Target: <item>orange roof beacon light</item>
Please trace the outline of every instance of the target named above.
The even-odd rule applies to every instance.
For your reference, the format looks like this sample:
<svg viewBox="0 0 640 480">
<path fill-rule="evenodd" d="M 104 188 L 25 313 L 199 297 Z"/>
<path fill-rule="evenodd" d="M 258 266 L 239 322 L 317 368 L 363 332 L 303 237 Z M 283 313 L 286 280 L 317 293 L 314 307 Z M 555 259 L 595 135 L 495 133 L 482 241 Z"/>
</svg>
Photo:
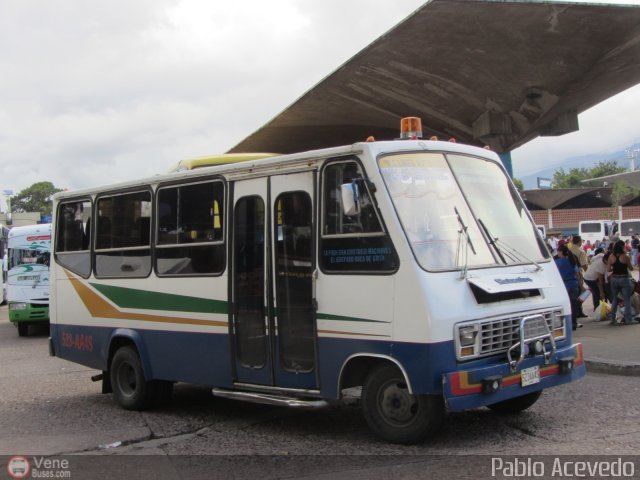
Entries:
<svg viewBox="0 0 640 480">
<path fill-rule="evenodd" d="M 405 140 L 409 139 L 413 139 L 413 140 L 422 138 L 422 128 L 421 119 L 418 117 L 405 117 L 401 119 L 401 130 L 400 139 Z"/>
</svg>

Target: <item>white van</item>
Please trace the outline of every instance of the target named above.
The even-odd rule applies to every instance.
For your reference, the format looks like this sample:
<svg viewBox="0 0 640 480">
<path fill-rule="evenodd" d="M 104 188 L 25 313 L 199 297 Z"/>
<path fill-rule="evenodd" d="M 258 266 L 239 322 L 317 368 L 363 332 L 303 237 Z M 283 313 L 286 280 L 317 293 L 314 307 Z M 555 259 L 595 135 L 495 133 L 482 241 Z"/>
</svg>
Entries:
<svg viewBox="0 0 640 480">
<path fill-rule="evenodd" d="M 619 229 L 620 239 L 624 241 L 631 240 L 631 236 L 634 234 L 640 234 L 640 219 L 626 219 L 621 221 L 620 222 L 620 227 Z"/>
<path fill-rule="evenodd" d="M 588 241 L 592 244 L 597 240 L 609 239 L 609 238 L 617 233 L 618 229 L 616 222 L 604 220 L 590 220 L 579 222 L 579 234 L 584 242 Z"/>
</svg>

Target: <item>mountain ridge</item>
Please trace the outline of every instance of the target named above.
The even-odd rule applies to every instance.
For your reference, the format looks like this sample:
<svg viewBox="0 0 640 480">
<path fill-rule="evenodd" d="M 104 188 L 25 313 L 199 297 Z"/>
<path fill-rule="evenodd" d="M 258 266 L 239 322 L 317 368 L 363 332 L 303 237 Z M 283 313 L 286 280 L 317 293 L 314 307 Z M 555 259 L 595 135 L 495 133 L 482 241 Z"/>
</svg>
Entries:
<svg viewBox="0 0 640 480">
<path fill-rule="evenodd" d="M 627 153 L 627 149 L 640 149 L 640 142 L 629 147 L 613 153 L 603 154 L 590 154 L 567 158 L 560 161 L 556 164 L 521 177 L 516 175 L 523 183 L 526 190 L 538 188 L 537 182 L 537 178 L 553 179 L 554 172 L 562 168 L 567 172 L 573 168 L 593 168 L 598 162 L 614 161 L 618 165 L 627 169 L 630 169 L 630 161 Z M 635 166 L 636 170 L 640 169 L 640 154 L 636 159 Z"/>
</svg>

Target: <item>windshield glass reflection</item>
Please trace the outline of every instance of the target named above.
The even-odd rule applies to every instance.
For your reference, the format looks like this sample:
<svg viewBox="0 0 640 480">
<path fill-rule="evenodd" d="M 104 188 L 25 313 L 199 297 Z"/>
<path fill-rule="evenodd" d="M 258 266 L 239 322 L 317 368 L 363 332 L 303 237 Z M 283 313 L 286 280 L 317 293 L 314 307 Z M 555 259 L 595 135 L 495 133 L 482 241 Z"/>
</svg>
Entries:
<svg viewBox="0 0 640 480">
<path fill-rule="evenodd" d="M 420 152 L 385 156 L 379 159 L 379 164 L 384 180 L 413 251 L 420 265 L 427 270 L 452 270 L 501 264 L 528 263 L 524 258 L 539 261 L 549 257 L 545 247 L 540 243 L 524 206 L 499 166 L 491 161 L 475 157 L 428 152 Z M 519 256 L 506 256 L 504 261 L 498 252 L 490 246 L 477 221 L 479 217 L 492 235 L 523 254 Z"/>
</svg>

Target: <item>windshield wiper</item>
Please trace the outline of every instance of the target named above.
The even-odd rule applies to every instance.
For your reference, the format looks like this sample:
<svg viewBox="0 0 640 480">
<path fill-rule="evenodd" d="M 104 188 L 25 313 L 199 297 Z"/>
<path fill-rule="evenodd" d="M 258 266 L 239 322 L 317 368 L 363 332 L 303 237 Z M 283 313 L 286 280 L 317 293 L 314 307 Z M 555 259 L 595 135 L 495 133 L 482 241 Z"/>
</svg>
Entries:
<svg viewBox="0 0 640 480">
<path fill-rule="evenodd" d="M 536 266 L 536 271 L 543 268 L 534 260 L 530 258 L 512 246 L 497 237 L 492 236 L 488 228 L 480 218 L 477 218 L 478 222 L 482 227 L 489 240 L 489 242 L 494 248 L 504 263 L 507 264 L 505 257 L 505 255 L 514 262 L 521 262 L 523 261 L 531 263 Z"/>
<path fill-rule="evenodd" d="M 466 278 L 468 269 L 468 250 L 470 247 L 474 255 L 476 255 L 476 251 L 472 241 L 468 232 L 468 227 L 464 222 L 459 212 L 455 206 L 454 211 L 456 215 L 460 227 L 458 239 L 458 244 L 456 254 L 456 262 L 458 262 L 462 253 L 463 263 L 461 271 L 461 278 Z M 460 248 L 460 247 L 464 237 L 466 240 L 463 253 Z"/>
<path fill-rule="evenodd" d="M 489 243 L 494 249 L 502 262 L 503 262 L 506 266 L 507 262 L 501 250 L 497 245 L 498 237 L 494 238 L 490 233 L 489 229 L 479 217 L 478 222 L 482 228 L 489 241 Z"/>
<path fill-rule="evenodd" d="M 458 222 L 461 228 L 460 234 L 461 233 L 466 237 L 467 241 L 468 244 L 475 256 L 477 254 L 471 239 L 468 232 L 468 228 L 466 224 L 464 222 L 459 212 L 456 207 L 454 207 L 454 211 L 457 217 Z"/>
</svg>

